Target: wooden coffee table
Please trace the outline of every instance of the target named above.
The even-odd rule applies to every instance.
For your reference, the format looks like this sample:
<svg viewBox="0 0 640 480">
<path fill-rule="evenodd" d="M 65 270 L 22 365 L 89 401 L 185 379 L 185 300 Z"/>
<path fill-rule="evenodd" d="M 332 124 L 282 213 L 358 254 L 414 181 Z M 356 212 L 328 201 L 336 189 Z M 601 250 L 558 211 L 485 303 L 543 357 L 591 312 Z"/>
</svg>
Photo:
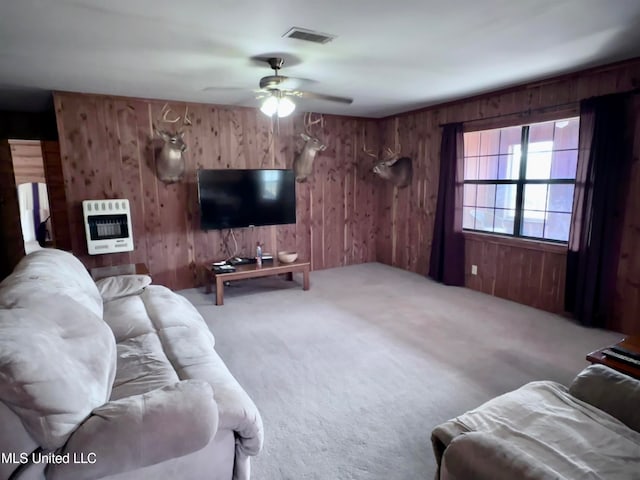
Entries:
<svg viewBox="0 0 640 480">
<path fill-rule="evenodd" d="M 611 356 L 607 356 L 604 352 L 611 347 L 605 347 L 590 353 L 585 358 L 592 363 L 602 364 L 629 375 L 640 379 L 640 367 L 623 362 Z M 640 355 L 640 336 L 630 336 L 625 338 L 616 344 L 615 345 Z"/>
<path fill-rule="evenodd" d="M 262 266 L 255 263 L 251 264 L 235 265 L 236 271 L 223 273 L 216 273 L 213 268 L 210 262 L 207 267 L 207 279 L 206 292 L 210 294 L 212 283 L 216 284 L 216 305 L 223 305 L 224 297 L 224 288 L 225 282 L 237 280 L 270 276 L 285 274 L 288 281 L 293 279 L 293 273 L 301 272 L 303 276 L 303 290 L 309 290 L 310 286 L 309 278 L 310 266 L 310 262 L 297 261 L 292 263 L 283 263 L 275 259 L 273 261 L 263 262 Z"/>
</svg>

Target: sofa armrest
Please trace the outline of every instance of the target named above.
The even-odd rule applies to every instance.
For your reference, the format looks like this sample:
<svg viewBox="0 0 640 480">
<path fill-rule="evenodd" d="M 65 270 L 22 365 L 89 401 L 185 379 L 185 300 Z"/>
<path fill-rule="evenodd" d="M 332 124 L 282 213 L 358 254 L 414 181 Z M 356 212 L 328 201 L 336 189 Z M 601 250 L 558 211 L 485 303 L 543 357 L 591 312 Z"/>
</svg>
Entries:
<svg viewBox="0 0 640 480">
<path fill-rule="evenodd" d="M 640 402 L 640 381 L 603 365 L 595 364 L 584 369 L 573 381 L 569 388 L 569 393 L 580 400 L 590 404 L 616 418 L 633 430 L 640 432 L 640 410 L 637 406 Z"/>
<path fill-rule="evenodd" d="M 434 454 L 436 461 L 437 467 L 440 468 L 443 455 L 446 449 L 455 437 L 469 432 L 469 430 L 465 428 L 454 419 L 452 419 L 441 424 L 434 428 L 431 435 L 431 441 Z"/>
<path fill-rule="evenodd" d="M 54 480 L 62 479 L 71 480 L 92 479 L 133 470 L 194 452 L 206 446 L 217 431 L 218 421 L 218 411 L 210 384 L 197 380 L 186 380 L 178 383 L 142 394 L 111 401 L 95 409 L 92 414 L 72 435 L 61 453 L 70 454 L 71 460 L 68 464 L 51 464 L 48 469 L 47 478 Z M 85 459 L 86 463 L 78 463 L 73 460 Z"/>
<path fill-rule="evenodd" d="M 471 432 L 457 436 L 452 440 L 444 453 L 440 470 L 440 480 L 540 480 L 552 479 L 559 480 L 563 478 L 554 471 L 522 450 L 513 447 L 508 442 L 490 434 L 475 432 Z"/>
</svg>

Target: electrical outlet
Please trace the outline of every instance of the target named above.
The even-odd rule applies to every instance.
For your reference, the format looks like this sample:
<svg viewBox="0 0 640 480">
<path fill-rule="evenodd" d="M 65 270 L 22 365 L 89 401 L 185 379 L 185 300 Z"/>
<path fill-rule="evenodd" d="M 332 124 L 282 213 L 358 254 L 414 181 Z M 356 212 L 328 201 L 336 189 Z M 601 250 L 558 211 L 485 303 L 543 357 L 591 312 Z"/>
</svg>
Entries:
<svg viewBox="0 0 640 480">
<path fill-rule="evenodd" d="M 471 268 L 471 274 L 473 275 L 477 275 L 478 273 L 478 269 L 477 265 L 472 265 Z"/>
</svg>

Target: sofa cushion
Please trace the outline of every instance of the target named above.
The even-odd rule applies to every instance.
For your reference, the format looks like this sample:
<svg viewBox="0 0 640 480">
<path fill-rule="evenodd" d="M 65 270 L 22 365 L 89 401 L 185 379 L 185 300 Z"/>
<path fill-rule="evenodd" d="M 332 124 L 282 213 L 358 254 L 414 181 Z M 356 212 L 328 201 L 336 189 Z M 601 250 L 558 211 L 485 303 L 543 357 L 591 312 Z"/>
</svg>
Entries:
<svg viewBox="0 0 640 480">
<path fill-rule="evenodd" d="M 68 480 L 93 479 L 133 470 L 194 452 L 206 446 L 216 433 L 218 421 L 218 413 L 211 387 L 203 381 L 192 380 L 185 381 L 143 394 L 112 401 L 94 410 L 93 414 L 71 437 L 62 452 L 89 460 L 92 453 L 95 463 L 49 465 L 47 478 L 51 480 L 63 479 Z"/>
<path fill-rule="evenodd" d="M 109 328 L 99 317 L 79 304 L 55 295 L 41 295 L 37 304 L 28 308 L 0 309 L 0 399 L 19 416 L 25 428 L 39 445 L 47 449 L 55 449 L 63 445 L 73 430 L 97 407 L 105 403 L 110 395 L 116 364 L 115 341 Z"/>
<path fill-rule="evenodd" d="M 105 303 L 104 321 L 111 327 L 116 339 L 118 351 L 118 367 L 111 399 L 116 399 L 145 392 L 182 379 L 199 378 L 182 375 L 180 369 L 185 364 L 202 364 L 215 353 L 213 336 L 196 309 L 183 297 L 162 286 L 149 285 L 141 294 L 121 298 Z"/>
<path fill-rule="evenodd" d="M 127 396 L 141 394 L 177 382 L 179 378 L 172 364 L 167 357 L 157 329 L 149 318 L 141 295 L 131 295 L 105 303 L 104 319 L 111 328 L 116 339 L 117 345 L 118 366 L 111 399 L 116 400 Z M 157 289 L 151 285 L 150 290 Z"/>
<path fill-rule="evenodd" d="M 86 269 L 80 261 L 70 253 L 61 250 L 51 249 L 42 249 L 25 256 L 16 267 L 11 275 L 0 284 L 0 307 L 10 308 L 15 307 L 29 307 L 39 302 L 41 295 L 52 294 L 74 300 L 93 312 L 102 319 L 103 309 L 102 299 L 95 283 Z"/>
<path fill-rule="evenodd" d="M 125 340 L 117 344 L 118 366 L 111 396 L 112 400 L 147 392 L 164 386 L 176 383 L 179 379 L 174 369 L 164 353 L 160 342 L 156 334 L 148 333 Z"/>
<path fill-rule="evenodd" d="M 113 333 L 117 343 L 142 335 L 155 332 L 153 325 L 148 317 L 144 303 L 139 295 L 134 295 L 126 297 L 120 298 L 104 303 L 104 312 L 103 319 L 110 327 Z"/>
<path fill-rule="evenodd" d="M 640 381 L 603 365 L 596 364 L 585 368 L 573 381 L 569 389 L 569 393 L 577 398 L 594 406 L 599 409 L 604 411 L 616 418 L 634 430 L 640 433 Z"/>
<path fill-rule="evenodd" d="M 104 302 L 110 301 L 132 295 L 136 295 L 142 292 L 143 289 L 151 283 L 151 278 L 147 275 L 119 275 L 96 280 L 96 285 Z"/>
</svg>

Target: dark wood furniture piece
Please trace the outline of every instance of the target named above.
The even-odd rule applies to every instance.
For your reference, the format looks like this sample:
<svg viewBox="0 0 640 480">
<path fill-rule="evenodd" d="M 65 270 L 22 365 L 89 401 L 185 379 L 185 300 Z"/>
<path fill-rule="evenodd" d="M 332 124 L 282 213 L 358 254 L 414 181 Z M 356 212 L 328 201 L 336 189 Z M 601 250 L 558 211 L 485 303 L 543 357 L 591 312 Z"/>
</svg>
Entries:
<svg viewBox="0 0 640 480">
<path fill-rule="evenodd" d="M 138 263 L 134 264 L 127 264 L 112 266 L 90 268 L 90 273 L 94 281 L 111 276 L 126 275 L 136 274 L 141 275 L 150 275 L 149 271 L 145 263 Z"/>
<path fill-rule="evenodd" d="M 640 367 L 639 367 L 623 362 L 605 354 L 604 351 L 611 347 L 603 347 L 603 348 L 590 353 L 585 358 L 592 363 L 597 363 L 605 365 L 634 377 L 640 379 Z M 640 336 L 630 336 L 625 338 L 616 344 L 615 345 L 640 355 Z"/>
<path fill-rule="evenodd" d="M 211 293 L 212 282 L 216 284 L 216 305 L 223 305 L 224 297 L 224 286 L 225 282 L 237 280 L 270 276 L 285 274 L 289 281 L 293 281 L 293 273 L 301 272 L 303 276 L 303 290 L 309 290 L 310 286 L 309 280 L 310 262 L 306 262 L 298 261 L 286 264 L 274 259 L 273 261 L 265 262 L 261 265 L 253 264 L 235 265 L 236 271 L 232 272 L 218 273 L 215 272 L 211 263 L 206 267 L 207 273 L 206 292 Z"/>
</svg>

